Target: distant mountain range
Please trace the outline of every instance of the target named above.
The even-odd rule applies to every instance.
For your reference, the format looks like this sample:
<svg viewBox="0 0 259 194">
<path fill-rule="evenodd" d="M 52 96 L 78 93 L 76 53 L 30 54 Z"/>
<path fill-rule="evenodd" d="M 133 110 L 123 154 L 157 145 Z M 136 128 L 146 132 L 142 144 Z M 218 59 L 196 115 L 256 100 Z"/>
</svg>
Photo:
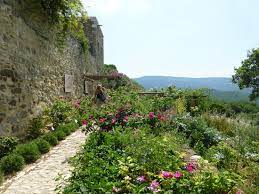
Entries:
<svg viewBox="0 0 259 194">
<path fill-rule="evenodd" d="M 188 88 L 193 89 L 206 88 L 210 89 L 211 93 L 211 95 L 219 99 L 227 101 L 247 101 L 249 100 L 248 96 L 250 92 L 250 89 L 248 89 L 240 90 L 237 85 L 233 84 L 231 80 L 231 78 L 221 77 L 198 78 L 181 77 L 159 76 L 146 76 L 142 77 L 133 79 L 146 89 L 152 89 L 150 88 L 156 89 L 168 87 L 173 85 L 177 87 L 178 88 L 184 88 L 184 89 Z"/>
</svg>

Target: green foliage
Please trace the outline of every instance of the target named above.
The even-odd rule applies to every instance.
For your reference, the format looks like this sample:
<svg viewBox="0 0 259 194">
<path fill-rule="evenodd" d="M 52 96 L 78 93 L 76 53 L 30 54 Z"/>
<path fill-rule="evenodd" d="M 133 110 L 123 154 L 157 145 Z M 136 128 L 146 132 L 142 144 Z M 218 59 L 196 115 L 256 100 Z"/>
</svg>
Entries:
<svg viewBox="0 0 259 194">
<path fill-rule="evenodd" d="M 84 24 L 87 20 L 87 14 L 82 5 L 81 0 L 42 0 L 24 0 L 26 10 L 28 10 L 33 13 L 42 14 L 48 19 L 49 24 L 51 24 L 58 32 L 56 36 L 58 45 L 59 47 L 63 47 L 67 36 L 71 35 L 78 40 L 81 44 L 84 51 L 86 51 L 88 47 L 88 41 L 85 35 L 84 30 Z"/>
<path fill-rule="evenodd" d="M 55 135 L 58 140 L 60 141 L 65 139 L 66 135 L 62 130 L 58 130 L 54 132 Z"/>
<path fill-rule="evenodd" d="M 69 180 L 69 183 L 62 192 L 67 193 L 151 193 L 160 191 L 162 193 L 203 193 L 207 194 L 216 193 L 222 194 L 236 191 L 236 186 L 240 184 L 240 176 L 233 172 L 229 172 L 223 168 L 219 171 L 209 167 L 211 166 L 204 167 L 198 162 L 197 164 L 187 163 L 182 149 L 182 145 L 188 143 L 204 155 L 211 148 L 216 148 L 221 140 L 221 135 L 215 128 L 209 127 L 204 119 L 199 115 L 207 110 L 206 98 L 204 102 L 198 98 L 194 105 L 189 97 L 194 94 L 189 91 L 177 91 L 173 89 L 165 91 L 167 95 L 166 97 L 156 97 L 139 96 L 135 93 L 126 89 L 120 88 L 118 90 L 110 92 L 111 100 L 98 109 L 93 106 L 88 107 L 87 111 L 82 112 L 81 119 L 79 122 L 83 122 L 87 127 L 91 128 L 94 123 L 100 129 L 90 134 L 81 152 L 72 161 L 74 168 L 72 175 Z M 171 114 L 176 104 L 174 99 L 179 99 L 179 95 L 186 103 L 182 103 L 184 108 L 181 115 L 163 115 L 164 113 Z M 165 172 L 170 175 L 177 174 L 174 176 L 166 177 L 162 174 Z M 196 111 L 191 108 L 195 106 L 199 108 Z M 152 187 L 154 181 L 159 186 Z M 141 177 L 145 177 L 143 182 L 139 181 Z"/>
<path fill-rule="evenodd" d="M 71 134 L 71 132 L 70 128 L 64 125 L 60 125 L 57 129 L 57 131 L 63 131 L 65 134 L 67 136 Z"/>
<path fill-rule="evenodd" d="M 209 112 L 213 113 L 224 114 L 229 117 L 232 116 L 234 116 L 241 113 L 255 114 L 259 112 L 259 105 L 258 107 L 255 103 L 241 102 L 234 102 L 228 103 L 221 101 L 210 99 L 209 98 L 208 104 L 208 108 Z"/>
<path fill-rule="evenodd" d="M 67 102 L 62 100 L 57 100 L 53 105 L 50 111 L 50 116 L 54 125 L 55 129 L 59 124 L 66 122 L 69 118 L 71 115 L 73 110 L 71 105 Z"/>
<path fill-rule="evenodd" d="M 41 154 L 45 154 L 45 153 L 49 152 L 50 148 L 50 143 L 44 139 L 42 138 L 40 138 L 36 140 L 35 143 L 36 143 L 39 150 Z"/>
<path fill-rule="evenodd" d="M 237 171 L 238 167 L 239 159 L 240 161 L 241 157 L 236 150 L 231 147 L 227 144 L 223 142 L 221 142 L 218 146 L 212 147 L 208 150 L 207 157 L 212 159 L 211 160 L 215 163 L 219 169 L 225 168 L 223 169 L 230 169 L 236 171 Z"/>
<path fill-rule="evenodd" d="M 71 122 L 65 125 L 65 127 L 69 129 L 71 132 L 75 132 L 79 127 L 77 123 L 75 122 Z"/>
<path fill-rule="evenodd" d="M 34 117 L 32 121 L 31 121 L 27 131 L 26 132 L 26 139 L 30 140 L 35 139 L 42 135 L 43 133 L 42 129 L 43 129 L 45 123 L 44 122 L 42 117 L 36 117 L 35 119 Z"/>
<path fill-rule="evenodd" d="M 58 140 L 54 133 L 51 133 L 51 132 L 47 134 L 42 137 L 44 139 L 48 142 L 50 142 L 48 143 L 52 146 L 54 146 L 58 144 Z"/>
<path fill-rule="evenodd" d="M 57 131 L 63 131 L 65 134 L 67 136 L 71 134 L 73 132 L 78 128 L 78 124 L 74 122 L 69 122 L 71 123 L 65 124 L 60 125 L 57 129 Z"/>
<path fill-rule="evenodd" d="M 15 147 L 18 143 L 18 139 L 15 137 L 0 137 L 0 158 L 1 158 L 6 155 L 10 153 Z"/>
<path fill-rule="evenodd" d="M 14 151 L 16 153 L 22 156 L 27 164 L 35 162 L 36 160 L 40 158 L 40 153 L 38 148 L 36 144 L 34 143 L 26 143 L 28 144 L 24 144 L 18 145 Z"/>
<path fill-rule="evenodd" d="M 1 169 L 6 175 L 9 174 L 20 171 L 24 166 L 25 160 L 24 162 L 24 158 L 21 155 L 17 154 L 13 154 L 15 153 L 11 154 L 10 154 L 2 158 L 0 162 Z"/>
<path fill-rule="evenodd" d="M 125 86 L 129 87 L 134 90 L 139 90 L 144 88 L 142 87 L 134 81 L 127 77 L 125 74 L 119 73 L 116 66 L 112 64 L 105 64 L 102 66 L 101 73 L 104 75 L 109 75 L 114 76 L 114 78 L 110 80 L 103 80 L 102 83 L 103 84 L 105 88 L 113 89 L 117 89 L 120 87 L 125 87 Z"/>
<path fill-rule="evenodd" d="M 233 75 L 233 82 L 238 84 L 240 88 L 240 89 L 247 88 L 252 88 L 252 92 L 250 96 L 250 99 L 253 100 L 259 97 L 259 48 L 255 48 L 257 49 L 252 49 L 252 50 L 248 52 L 247 59 L 244 60 L 239 68 L 235 68 L 235 75 Z"/>
<path fill-rule="evenodd" d="M 227 118 L 225 117 L 215 116 L 213 117 L 209 115 L 204 115 L 203 117 L 207 123 L 209 127 L 213 127 L 225 134 L 229 136 L 235 136 L 236 126 L 232 124 L 234 123 L 229 122 Z"/>
<path fill-rule="evenodd" d="M 0 172 L 0 185 L 3 183 L 4 179 L 4 175 L 1 169 Z"/>
<path fill-rule="evenodd" d="M 182 117 L 175 117 L 172 122 L 173 126 L 180 132 L 184 134 L 184 136 L 190 140 L 190 146 L 196 149 L 200 154 L 204 154 L 208 148 L 214 145 L 217 145 L 221 138 L 220 134 L 213 128 L 208 127 L 202 118 L 193 118 L 189 116 L 186 116 Z"/>
</svg>

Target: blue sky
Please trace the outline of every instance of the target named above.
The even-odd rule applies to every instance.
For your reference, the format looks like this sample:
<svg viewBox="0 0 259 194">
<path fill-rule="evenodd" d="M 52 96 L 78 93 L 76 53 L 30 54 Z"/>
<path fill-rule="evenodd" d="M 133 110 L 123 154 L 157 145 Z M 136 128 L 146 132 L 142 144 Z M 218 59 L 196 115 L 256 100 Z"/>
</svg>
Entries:
<svg viewBox="0 0 259 194">
<path fill-rule="evenodd" d="M 119 70 L 132 78 L 147 75 L 155 75 L 199 77 L 228 77 L 232 75 L 234 71 L 234 67 L 238 67 L 243 59 L 245 58 L 248 50 L 252 48 L 259 47 L 259 0 L 82 0 L 90 16 L 96 16 L 101 24 L 104 34 L 105 64 L 115 64 Z"/>
</svg>

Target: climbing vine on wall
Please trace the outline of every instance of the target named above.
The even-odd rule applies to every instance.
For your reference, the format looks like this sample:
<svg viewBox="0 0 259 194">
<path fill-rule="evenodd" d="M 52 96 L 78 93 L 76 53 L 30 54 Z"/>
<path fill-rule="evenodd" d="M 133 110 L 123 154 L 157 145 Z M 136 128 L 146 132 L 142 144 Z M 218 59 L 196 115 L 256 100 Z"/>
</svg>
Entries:
<svg viewBox="0 0 259 194">
<path fill-rule="evenodd" d="M 58 30 L 57 38 L 57 42 L 60 47 L 63 46 L 67 36 L 69 34 L 76 38 L 81 44 L 84 51 L 86 51 L 88 46 L 88 42 L 85 36 L 83 23 L 87 21 L 87 14 L 82 5 L 81 0 L 24 0 L 25 6 L 33 8 L 29 10 L 31 11 L 41 13 L 46 15 L 49 24 L 54 27 Z"/>
</svg>

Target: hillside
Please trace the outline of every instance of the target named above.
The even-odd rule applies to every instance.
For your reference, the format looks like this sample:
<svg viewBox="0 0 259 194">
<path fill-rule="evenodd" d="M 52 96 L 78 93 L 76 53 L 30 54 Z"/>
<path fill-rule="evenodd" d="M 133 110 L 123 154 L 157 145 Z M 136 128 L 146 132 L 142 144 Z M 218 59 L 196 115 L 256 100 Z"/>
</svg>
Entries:
<svg viewBox="0 0 259 194">
<path fill-rule="evenodd" d="M 248 101 L 249 89 L 240 90 L 237 85 L 236 85 L 231 82 L 231 78 L 221 77 L 199 78 L 178 77 L 162 76 L 143 76 L 145 77 L 135 78 L 134 80 L 147 89 L 156 88 L 156 89 L 161 88 L 163 88 L 174 85 L 178 88 L 189 88 L 191 89 L 206 88 L 210 89 L 210 94 L 218 99 L 228 101 Z"/>
</svg>

